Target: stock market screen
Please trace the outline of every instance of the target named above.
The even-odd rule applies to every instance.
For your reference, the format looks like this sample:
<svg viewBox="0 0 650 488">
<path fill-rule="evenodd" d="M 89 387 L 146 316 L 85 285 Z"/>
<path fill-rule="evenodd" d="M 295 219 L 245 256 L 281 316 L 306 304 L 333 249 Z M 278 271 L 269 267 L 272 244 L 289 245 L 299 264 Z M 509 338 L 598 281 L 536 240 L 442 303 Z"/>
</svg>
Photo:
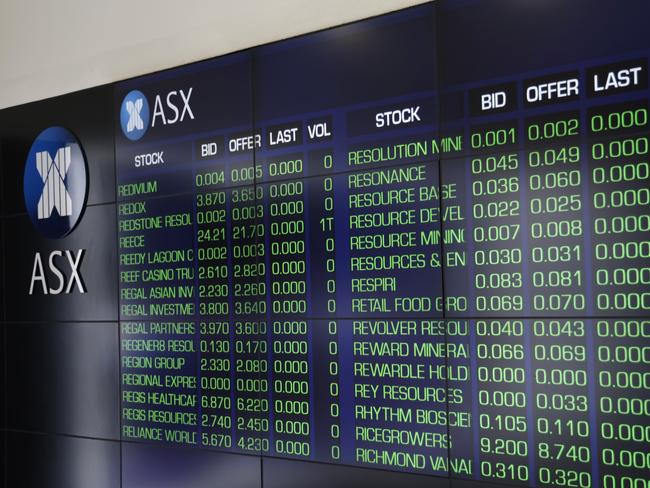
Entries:
<svg viewBox="0 0 650 488">
<path fill-rule="evenodd" d="M 565 2 L 438 2 L 120 83 L 115 89 L 120 309 L 122 439 L 164 443 L 527 486 L 647 488 L 650 478 L 650 141 L 647 20 L 650 10 L 645 2 L 579 1 Z"/>
</svg>

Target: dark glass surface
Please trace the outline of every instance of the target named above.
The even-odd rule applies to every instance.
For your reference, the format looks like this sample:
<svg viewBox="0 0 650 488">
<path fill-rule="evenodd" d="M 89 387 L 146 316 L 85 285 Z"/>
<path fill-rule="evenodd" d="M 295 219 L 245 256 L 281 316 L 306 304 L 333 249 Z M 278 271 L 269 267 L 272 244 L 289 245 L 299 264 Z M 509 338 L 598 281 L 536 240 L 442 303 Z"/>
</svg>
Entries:
<svg viewBox="0 0 650 488">
<path fill-rule="evenodd" d="M 26 488 L 120 488 L 120 445 L 116 442 L 61 436 L 8 432 L 7 437 L 7 477 L 7 486 Z"/>
<path fill-rule="evenodd" d="M 418 488 L 449 488 L 449 479 L 442 477 L 434 477 L 399 473 L 361 468 L 313 463 L 298 461 L 268 458 L 264 458 L 263 465 L 264 488 L 301 488 L 305 487 L 314 488 L 395 488 L 399 487 Z"/>
<path fill-rule="evenodd" d="M 122 488 L 261 488 L 260 457 L 196 450 L 153 446 L 135 443 L 124 443 L 122 450 Z"/>
<path fill-rule="evenodd" d="M 383 16 L 259 47 L 255 50 L 254 77 L 256 128 L 259 122 L 291 117 L 301 119 L 311 112 L 330 111 L 341 106 L 362 104 L 398 96 L 433 90 L 437 83 L 436 61 L 435 2 L 407 9 L 393 15 Z"/>
<path fill-rule="evenodd" d="M 14 237 L 5 242 L 5 252 L 7 296 L 6 319 L 14 321 L 117 321 L 117 275 L 115 205 L 102 205 L 87 208 L 77 228 L 66 238 L 58 240 L 49 240 L 39 237 L 26 214 L 6 218 L 5 226 L 6 232 Z M 53 259 L 55 264 L 69 279 L 72 275 L 72 268 L 64 251 L 71 251 L 73 261 L 81 249 L 85 250 L 80 267 L 80 275 L 88 292 L 81 294 L 75 281 L 69 293 L 65 293 L 70 280 L 65 279 L 66 284 L 60 295 L 44 294 L 42 281 L 35 282 L 33 294 L 29 295 L 31 277 L 35 267 L 35 254 L 39 252 L 48 283 L 47 289 L 58 289 L 59 282 L 54 273 L 49 270 L 48 261 L 52 251 L 61 251 L 62 255 Z"/>
<path fill-rule="evenodd" d="M 0 144 L 2 168 L 2 186 L 6 214 L 12 214 L 25 212 L 23 193 L 23 177 L 26 160 L 30 148 L 37 135 L 50 126 L 63 126 L 77 136 L 83 148 L 87 162 L 89 183 L 88 205 L 113 202 L 115 198 L 115 174 L 112 120 L 112 85 L 106 85 L 69 94 L 10 108 L 0 111 Z"/>
<path fill-rule="evenodd" d="M 119 439 L 119 392 L 118 373 L 119 369 L 118 330 L 116 323 L 47 323 L 35 324 L 23 323 L 6 325 L 8 341 L 13 346 L 7 350 L 7 372 L 8 424 L 11 429 L 47 432 L 108 439 Z"/>
<path fill-rule="evenodd" d="M 442 87 L 457 84 L 515 75 L 550 64 L 557 66 L 581 62 L 586 58 L 615 56 L 621 53 L 638 51 L 649 44 L 644 20 L 647 16 L 648 3 L 643 0 L 632 0 L 622 3 L 610 0 L 574 0 L 570 2 L 551 0 L 541 2 L 521 2 L 517 0 L 438 0 L 438 40 L 442 48 L 440 52 L 440 68 Z"/>
<path fill-rule="evenodd" d="M 6 485 L 6 431 L 2 430 L 0 433 L 0 482 L 4 488 Z"/>
</svg>

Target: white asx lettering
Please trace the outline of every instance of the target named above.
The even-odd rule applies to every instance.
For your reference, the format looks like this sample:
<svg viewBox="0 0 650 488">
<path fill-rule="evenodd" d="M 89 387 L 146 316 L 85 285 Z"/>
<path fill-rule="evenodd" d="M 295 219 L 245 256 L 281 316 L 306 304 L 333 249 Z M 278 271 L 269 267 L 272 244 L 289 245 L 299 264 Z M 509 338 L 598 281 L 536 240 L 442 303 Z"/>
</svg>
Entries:
<svg viewBox="0 0 650 488">
<path fill-rule="evenodd" d="M 75 287 L 83 294 L 87 292 L 80 274 L 80 267 L 85 250 L 81 249 L 74 253 L 68 250 L 62 251 L 58 250 L 52 251 L 47 259 L 48 268 L 47 269 L 51 277 L 49 282 L 40 252 L 37 252 L 35 255 L 29 291 L 29 295 L 33 295 L 38 282 L 43 295 L 58 295 L 62 293 L 69 294 L 73 292 Z M 64 255 L 66 258 L 62 265 L 57 263 Z"/>
<path fill-rule="evenodd" d="M 183 90 L 174 90 L 169 92 L 166 96 L 164 106 L 161 95 L 156 95 L 151 127 L 155 127 L 157 121 L 159 118 L 163 125 L 171 125 L 185 120 L 186 116 L 193 120 L 194 116 L 190 104 L 190 100 L 193 90 L 191 86 L 187 93 Z M 182 104 L 180 111 L 175 99 L 180 97 Z"/>
</svg>

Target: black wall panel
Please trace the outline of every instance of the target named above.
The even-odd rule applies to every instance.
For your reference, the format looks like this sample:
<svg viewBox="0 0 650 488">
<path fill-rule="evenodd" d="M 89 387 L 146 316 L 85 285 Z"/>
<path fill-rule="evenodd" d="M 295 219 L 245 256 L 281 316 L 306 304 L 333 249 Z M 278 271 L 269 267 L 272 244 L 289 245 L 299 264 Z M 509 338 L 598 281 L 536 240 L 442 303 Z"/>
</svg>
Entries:
<svg viewBox="0 0 650 488">
<path fill-rule="evenodd" d="M 7 372 L 8 424 L 10 429 L 38 431 L 119 440 L 119 391 L 118 374 L 119 368 L 118 327 L 116 323 L 24 323 L 6 325 L 8 341 L 13 345 L 7 352 Z"/>
<path fill-rule="evenodd" d="M 0 131 L 2 158 L 2 184 L 5 208 L 7 215 L 26 212 L 23 195 L 23 177 L 25 161 L 32 143 L 38 134 L 50 126 L 62 126 L 73 132 L 79 140 L 84 150 L 89 170 L 88 204 L 92 205 L 114 201 L 115 197 L 115 173 L 112 122 L 112 85 L 106 85 L 99 87 L 0 111 Z"/>
<path fill-rule="evenodd" d="M 6 431 L 2 429 L 1 433 L 0 444 L 0 483 L 2 483 L 2 486 L 6 486 Z"/>
<path fill-rule="evenodd" d="M 0 326 L 0 351 L 2 355 L 0 359 L 0 419 L 1 425 L 0 430 L 6 430 L 6 367 L 7 363 L 6 358 L 6 326 L 3 322 Z"/>
<path fill-rule="evenodd" d="M 58 240 L 46 240 L 36 233 L 28 216 L 24 214 L 6 218 L 5 231 L 21 238 L 10 239 L 5 242 L 7 293 L 6 319 L 12 321 L 116 321 L 118 312 L 117 293 L 117 274 L 115 205 L 101 205 L 87 208 L 78 226 L 68 237 Z M 56 278 L 47 270 L 50 252 L 56 250 L 76 253 L 81 249 L 85 250 L 80 271 L 87 293 L 81 294 L 76 283 L 69 294 L 63 293 L 58 295 L 44 294 L 40 282 L 36 283 L 31 296 L 29 292 L 36 252 L 40 252 L 44 268 L 51 288 L 57 288 Z M 64 255 L 54 259 L 60 269 L 70 277 L 72 272 Z"/>
<path fill-rule="evenodd" d="M 0 135 L 0 176 L 3 176 L 3 171 L 5 158 L 3 149 L 5 144 L 4 139 L 3 131 Z M 3 194 L 3 190 L 4 184 L 0 183 L 0 215 L 3 216 L 5 215 L 4 199 Z M 3 111 L 0 111 L 0 119 L 3 118 Z"/>
<path fill-rule="evenodd" d="M 118 442 L 62 436 L 8 432 L 6 445 L 10 446 L 7 452 L 7 486 L 25 488 L 120 488 L 120 447 Z"/>
</svg>

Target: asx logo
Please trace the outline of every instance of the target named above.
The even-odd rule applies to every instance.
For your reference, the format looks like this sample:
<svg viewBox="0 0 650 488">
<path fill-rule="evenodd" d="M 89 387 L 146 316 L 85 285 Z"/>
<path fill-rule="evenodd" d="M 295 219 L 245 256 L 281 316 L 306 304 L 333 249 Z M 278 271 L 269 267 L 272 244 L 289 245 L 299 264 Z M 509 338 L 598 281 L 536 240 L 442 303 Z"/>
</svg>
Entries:
<svg viewBox="0 0 650 488">
<path fill-rule="evenodd" d="M 137 90 L 133 90 L 126 95 L 121 105 L 120 120 L 123 133 L 129 139 L 134 141 L 138 140 L 144 136 L 148 128 L 150 114 L 149 109 L 149 105 L 144 94 Z"/>
<path fill-rule="evenodd" d="M 182 89 L 169 91 L 164 97 L 159 94 L 155 95 L 153 114 L 150 113 L 150 108 L 147 98 L 141 91 L 133 90 L 126 95 L 122 102 L 120 113 L 120 120 L 123 133 L 129 139 L 133 141 L 138 140 L 144 136 L 151 121 L 151 127 L 155 127 L 157 123 L 164 125 L 172 125 L 183 121 L 187 118 L 193 120 L 194 116 L 190 103 L 193 87 L 186 91 Z"/>
<path fill-rule="evenodd" d="M 24 198 L 27 211 L 35 228 L 45 237 L 55 239 L 64 237 L 72 231 L 79 221 L 85 208 L 87 189 L 87 181 L 86 160 L 79 141 L 70 131 L 61 127 L 51 127 L 39 134 L 33 144 L 27 158 L 24 174 Z"/>
<path fill-rule="evenodd" d="M 71 163 L 71 149 L 68 145 L 57 150 L 54 161 L 48 151 L 43 151 L 36 153 L 36 166 L 44 185 L 38 202 L 37 211 L 37 219 L 50 219 L 55 209 L 60 217 L 68 217 L 72 215 L 72 200 L 65 183 L 65 179 Z"/>
<path fill-rule="evenodd" d="M 40 234 L 49 239 L 60 239 L 70 234 L 79 222 L 85 209 L 88 189 L 86 160 L 81 146 L 75 135 L 63 127 L 50 127 L 37 136 L 32 145 L 26 161 L 23 184 L 25 205 L 33 226 Z M 52 251 L 45 260 L 48 265 L 48 274 L 45 270 L 40 251 L 35 254 L 29 293 L 33 294 L 39 282 L 44 294 L 72 293 L 76 288 L 82 293 L 86 292 L 80 273 L 80 266 L 85 249 L 75 251 Z M 68 258 L 62 264 L 57 262 L 62 257 Z"/>
</svg>

